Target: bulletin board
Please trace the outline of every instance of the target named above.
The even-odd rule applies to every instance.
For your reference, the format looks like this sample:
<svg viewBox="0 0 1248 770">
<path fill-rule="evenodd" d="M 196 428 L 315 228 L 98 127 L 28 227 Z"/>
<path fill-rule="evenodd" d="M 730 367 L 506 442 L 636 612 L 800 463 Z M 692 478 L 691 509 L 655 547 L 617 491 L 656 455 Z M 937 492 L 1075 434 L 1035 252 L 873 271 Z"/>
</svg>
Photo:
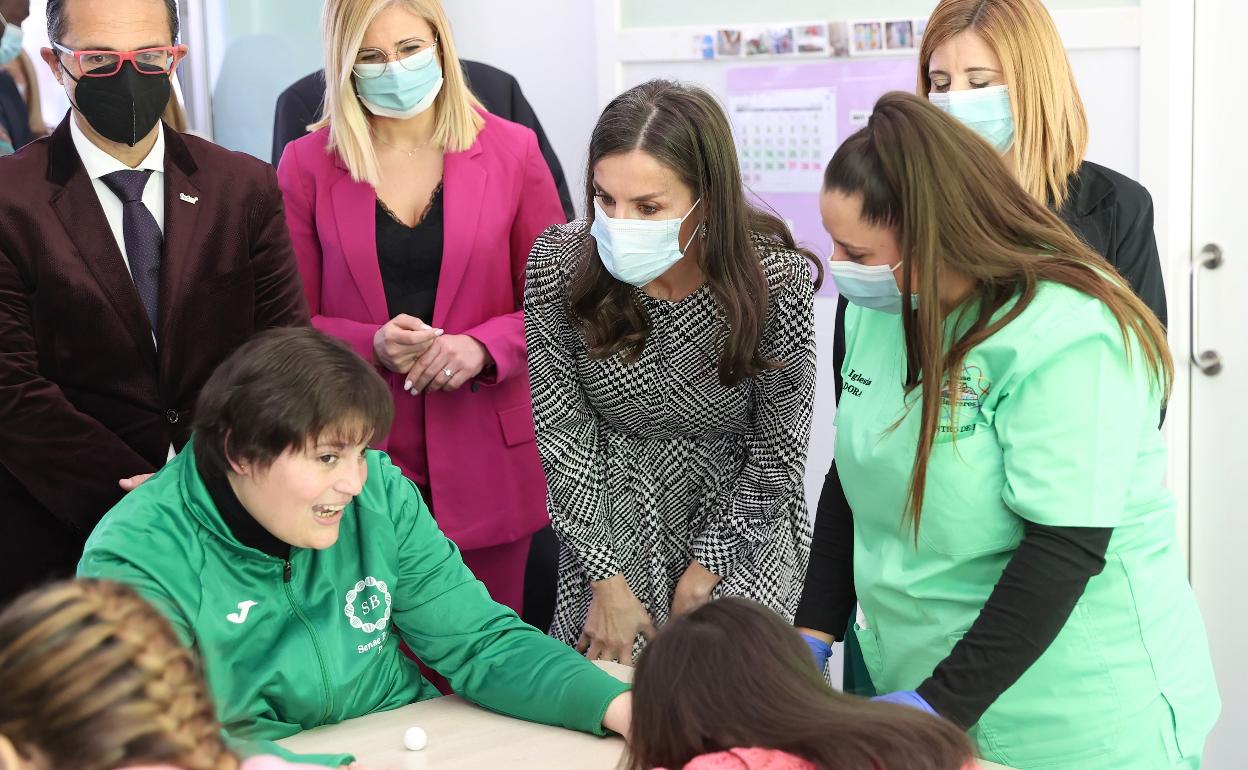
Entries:
<svg viewBox="0 0 1248 770">
<path fill-rule="evenodd" d="M 817 204 L 824 168 L 842 141 L 865 125 L 879 96 L 891 90 L 912 90 L 915 79 L 916 58 L 856 59 L 734 68 L 727 70 L 723 97 L 733 126 L 744 185 L 760 201 L 786 220 L 796 240 L 826 258 L 830 253 L 830 239 L 822 225 Z M 819 291 L 829 296 L 835 293 L 833 282 L 827 280 Z"/>
<path fill-rule="evenodd" d="M 917 80 L 917 53 L 903 45 L 916 46 L 935 0 L 846 0 L 836 3 L 814 0 L 681 0 L 600 0 L 596 35 L 598 96 L 601 107 L 622 90 L 654 78 L 667 78 L 700 85 L 719 97 L 725 107 L 759 89 L 830 89 L 835 95 L 836 125 L 834 143 L 838 145 L 856 128 L 879 95 L 894 89 L 913 91 Z M 1149 13 L 1135 0 L 1046 0 L 1066 47 L 1089 118 L 1091 140 L 1087 157 L 1163 191 L 1168 177 L 1157 165 L 1168 157 L 1166 98 L 1141 99 L 1143 76 L 1160 83 L 1169 70 L 1165 52 L 1165 25 L 1157 11 L 1160 0 L 1145 0 Z M 811 434 L 806 477 L 807 501 L 813 512 L 833 452 L 835 392 L 830 352 L 833 343 L 835 302 L 832 283 L 828 280 L 814 306 L 819 363 L 814 424 L 822 427 Z M 818 183 L 803 191 L 754 191 L 757 198 L 787 220 L 800 243 L 826 259 L 832 249 L 818 216 Z M 829 28 L 827 47 L 812 43 L 813 28 Z M 890 39 L 888 22 L 911 21 L 909 38 L 895 25 Z M 1164 240 L 1165 218 L 1159 209 L 1159 238 Z M 1153 178 L 1141 178 L 1141 167 L 1147 162 Z M 739 28 L 739 39 L 719 32 Z M 737 44 L 740 53 L 720 52 Z M 881 22 L 877 33 L 871 22 Z"/>
<path fill-rule="evenodd" d="M 765 21 L 756 14 L 738 24 L 711 10 L 704 15 L 708 23 L 659 27 L 601 26 L 598 39 L 605 57 L 599 62 L 600 92 L 611 95 L 652 78 L 667 78 L 701 85 L 716 95 L 733 121 L 745 184 L 756 198 L 786 219 L 799 242 L 826 258 L 831 243 L 819 220 L 818 198 L 820 174 L 838 145 L 864 123 L 878 97 L 891 90 L 914 91 L 917 80 L 917 49 L 926 26 L 926 17 L 913 15 L 919 7 L 930 9 L 930 5 L 895 1 L 869 4 L 885 15 L 837 19 L 817 18 Z M 1053 9 L 1088 113 L 1091 138 L 1087 157 L 1136 179 L 1140 175 L 1140 88 L 1123 86 L 1140 82 L 1140 14 L 1138 6 L 1087 8 L 1074 1 Z M 776 111 L 788 108 L 790 120 L 798 126 L 820 122 L 818 171 L 802 167 L 776 181 L 775 169 L 754 169 L 758 158 L 745 153 L 780 149 L 757 144 L 743 130 L 763 125 L 769 100 Z M 640 12 L 625 1 L 616 20 L 643 20 L 657 11 Z M 769 5 L 778 14 L 801 4 L 785 2 Z M 830 142 L 828 114 L 836 114 Z M 679 21 L 687 21 L 695 16 L 681 11 Z M 830 280 L 821 293 L 834 294 Z M 819 91 L 831 102 L 822 108 Z M 809 157 L 786 159 L 809 164 Z"/>
</svg>

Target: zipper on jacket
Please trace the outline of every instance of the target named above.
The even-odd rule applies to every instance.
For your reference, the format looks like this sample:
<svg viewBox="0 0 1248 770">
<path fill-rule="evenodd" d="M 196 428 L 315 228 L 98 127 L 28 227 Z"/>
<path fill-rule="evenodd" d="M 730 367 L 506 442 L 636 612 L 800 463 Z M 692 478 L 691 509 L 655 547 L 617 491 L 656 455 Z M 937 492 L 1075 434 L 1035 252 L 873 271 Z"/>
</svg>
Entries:
<svg viewBox="0 0 1248 770">
<path fill-rule="evenodd" d="M 327 724 L 333 710 L 333 694 L 323 653 L 313 626 L 296 601 L 291 585 L 292 571 L 292 566 L 289 558 L 284 561 L 283 578 L 283 587 L 292 610 L 305 627 L 311 639 L 318 665 L 320 669 L 325 698 L 325 712 L 320 720 L 321 725 Z"/>
</svg>

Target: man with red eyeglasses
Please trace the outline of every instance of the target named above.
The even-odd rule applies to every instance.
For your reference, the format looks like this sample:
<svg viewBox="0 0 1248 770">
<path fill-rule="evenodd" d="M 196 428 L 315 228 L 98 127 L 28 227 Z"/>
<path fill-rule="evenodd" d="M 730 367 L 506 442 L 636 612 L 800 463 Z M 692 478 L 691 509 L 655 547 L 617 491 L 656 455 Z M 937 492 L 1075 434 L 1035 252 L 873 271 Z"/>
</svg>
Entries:
<svg viewBox="0 0 1248 770">
<path fill-rule="evenodd" d="M 41 54 L 69 97 L 72 110 L 53 133 L 0 160 L 0 605 L 27 586 L 73 571 L 87 534 L 123 493 L 160 467 L 186 442 L 199 389 L 216 366 L 254 333 L 265 328 L 309 323 L 273 169 L 267 163 L 173 131 L 159 121 L 171 95 L 171 76 L 188 49 L 178 43 L 176 0 L 47 0 L 49 46 Z"/>
</svg>

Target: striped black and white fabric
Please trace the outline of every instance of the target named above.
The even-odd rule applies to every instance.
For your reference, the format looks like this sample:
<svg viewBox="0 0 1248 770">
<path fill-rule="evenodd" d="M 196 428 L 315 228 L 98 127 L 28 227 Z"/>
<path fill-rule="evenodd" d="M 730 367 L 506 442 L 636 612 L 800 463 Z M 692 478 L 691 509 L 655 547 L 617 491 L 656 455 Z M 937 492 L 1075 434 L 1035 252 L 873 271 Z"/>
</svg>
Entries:
<svg viewBox="0 0 1248 770">
<path fill-rule="evenodd" d="M 527 344 L 538 447 L 547 477 L 550 515 L 561 542 L 558 591 L 551 635 L 573 645 L 583 630 L 591 598 L 590 582 L 621 573 L 658 627 L 667 619 L 676 583 L 694 558 L 723 578 L 714 595 L 745 595 L 792 619 L 809 558 L 810 534 L 803 480 L 815 385 L 815 353 L 812 282 L 807 261 L 799 254 L 758 239 L 770 295 L 762 352 L 766 358 L 786 363 L 728 389 L 720 384 L 717 370 L 725 319 L 707 286 L 673 304 L 635 291 L 653 326 L 640 360 L 629 364 L 621 356 L 592 360 L 570 316 L 566 287 L 582 259 L 590 258 L 588 225 L 583 220 L 548 229 L 535 243 L 528 265 L 524 306 Z"/>
</svg>

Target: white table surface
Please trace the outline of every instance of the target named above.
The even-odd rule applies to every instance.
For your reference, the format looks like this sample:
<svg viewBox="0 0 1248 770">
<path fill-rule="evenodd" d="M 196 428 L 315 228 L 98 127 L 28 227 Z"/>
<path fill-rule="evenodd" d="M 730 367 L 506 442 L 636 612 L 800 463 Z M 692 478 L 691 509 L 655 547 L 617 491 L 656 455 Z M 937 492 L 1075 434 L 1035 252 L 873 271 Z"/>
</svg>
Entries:
<svg viewBox="0 0 1248 770">
<path fill-rule="evenodd" d="M 417 770 L 455 768 L 459 770 L 527 770 L 614 770 L 621 760 L 626 745 L 619 737 L 601 738 L 560 728 L 541 725 L 495 714 L 453 695 L 415 703 L 404 707 L 306 731 L 278 742 L 285 748 L 298 753 L 350 753 L 373 770 Z M 428 735 L 428 746 L 418 753 L 405 750 L 402 734 L 411 726 L 420 726 Z M 599 660 L 598 665 L 624 682 L 631 680 L 632 668 Z M 982 770 L 1008 770 L 1000 766 L 981 761 Z"/>
</svg>

